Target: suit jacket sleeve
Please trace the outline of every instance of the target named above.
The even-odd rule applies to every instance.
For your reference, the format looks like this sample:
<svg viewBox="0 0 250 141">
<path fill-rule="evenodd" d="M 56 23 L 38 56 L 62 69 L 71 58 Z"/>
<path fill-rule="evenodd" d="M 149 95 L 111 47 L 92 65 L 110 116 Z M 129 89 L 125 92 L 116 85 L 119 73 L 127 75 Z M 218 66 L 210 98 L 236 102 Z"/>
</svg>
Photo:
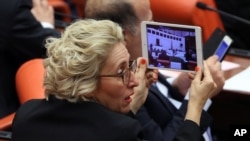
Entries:
<svg viewBox="0 0 250 141">
<path fill-rule="evenodd" d="M 200 131 L 199 126 L 194 122 L 190 120 L 185 120 L 179 131 L 177 133 L 174 139 L 174 141 L 200 141 L 202 137 Z"/>
<path fill-rule="evenodd" d="M 173 141 L 173 140 L 176 136 L 177 132 L 181 131 L 179 130 L 184 130 L 183 127 L 185 127 L 186 121 L 184 121 L 185 116 L 187 107 L 187 101 L 183 101 L 183 103 L 180 109 L 175 111 L 170 111 L 168 115 L 170 119 L 167 124 L 163 125 L 159 125 L 159 122 L 156 121 L 148 111 L 147 108 L 143 107 L 139 110 L 136 116 L 143 128 L 143 131 L 145 139 L 152 141 Z M 200 132 L 204 132 L 209 125 L 211 124 L 212 120 L 212 118 L 205 112 L 202 113 L 201 121 Z M 162 113 L 157 116 L 159 116 L 164 113 Z M 166 119 L 160 119 L 163 120 L 168 120 Z"/>
<path fill-rule="evenodd" d="M 46 51 L 45 47 L 44 46 L 44 40 L 48 37 L 52 36 L 57 37 L 59 37 L 59 32 L 54 29 L 44 28 L 42 26 L 35 18 L 30 11 L 32 7 L 32 1 L 30 0 L 20 0 L 16 1 L 16 6 L 14 12 L 12 13 L 14 17 L 12 22 L 13 26 L 11 27 L 13 27 L 11 32 L 13 32 L 11 39 L 11 44 L 13 44 L 11 50 L 16 50 L 14 51 L 10 51 L 12 52 L 14 56 L 20 56 L 20 58 L 16 59 L 22 63 L 23 62 L 33 58 L 44 57 L 45 57 Z"/>
<path fill-rule="evenodd" d="M 184 130 L 181 128 L 185 127 L 186 121 L 184 121 L 187 109 L 188 101 L 186 100 L 185 99 L 182 103 L 182 105 L 179 110 L 177 110 L 174 114 L 173 112 L 173 116 L 170 122 L 162 129 L 163 137 L 164 138 L 169 138 L 171 140 L 175 137 L 176 133 L 180 130 Z M 212 117 L 206 112 L 203 109 L 201 116 L 201 120 L 199 129 L 202 134 L 205 132 L 209 125 L 211 125 L 212 121 Z"/>
</svg>

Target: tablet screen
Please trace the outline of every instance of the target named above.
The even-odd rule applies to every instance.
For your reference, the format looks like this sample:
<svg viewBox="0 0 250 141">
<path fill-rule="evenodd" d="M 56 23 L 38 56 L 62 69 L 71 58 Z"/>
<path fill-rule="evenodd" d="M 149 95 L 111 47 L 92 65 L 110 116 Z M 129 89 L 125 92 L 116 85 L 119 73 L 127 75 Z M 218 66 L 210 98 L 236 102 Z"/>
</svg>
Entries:
<svg viewBox="0 0 250 141">
<path fill-rule="evenodd" d="M 200 28 L 198 27 L 182 25 L 177 25 L 162 23 L 148 22 L 142 26 L 143 48 L 143 53 L 145 57 L 148 57 L 149 67 L 155 68 L 170 69 L 179 70 L 194 71 L 200 56 L 202 57 L 200 50 L 201 50 L 201 37 Z M 146 47 L 146 52 L 145 50 Z"/>
</svg>

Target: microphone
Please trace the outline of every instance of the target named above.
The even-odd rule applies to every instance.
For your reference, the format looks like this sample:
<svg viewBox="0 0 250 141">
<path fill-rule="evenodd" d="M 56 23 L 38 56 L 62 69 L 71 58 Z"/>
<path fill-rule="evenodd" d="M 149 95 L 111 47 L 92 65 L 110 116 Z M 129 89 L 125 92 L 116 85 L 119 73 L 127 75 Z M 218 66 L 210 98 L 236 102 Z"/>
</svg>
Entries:
<svg viewBox="0 0 250 141">
<path fill-rule="evenodd" d="M 250 25 L 250 21 L 247 20 L 237 16 L 231 14 L 223 11 L 219 10 L 207 5 L 208 4 L 206 4 L 202 2 L 197 2 L 196 5 L 198 8 L 205 10 L 213 11 L 218 13 L 222 15 L 223 16 L 225 16 L 233 19 L 239 21 L 248 25 Z"/>
<path fill-rule="evenodd" d="M 231 14 L 217 9 L 207 5 L 208 4 L 206 4 L 202 2 L 197 2 L 196 5 L 198 8 L 205 10 L 213 11 L 217 13 L 221 14 L 221 16 L 223 16 L 233 19 L 237 21 L 245 24 L 249 26 L 250 25 L 250 21 L 247 20 L 237 16 Z M 228 52 L 229 54 L 236 55 L 249 58 L 250 56 L 250 52 L 248 48 L 248 50 L 244 49 L 236 48 L 230 48 Z"/>
</svg>

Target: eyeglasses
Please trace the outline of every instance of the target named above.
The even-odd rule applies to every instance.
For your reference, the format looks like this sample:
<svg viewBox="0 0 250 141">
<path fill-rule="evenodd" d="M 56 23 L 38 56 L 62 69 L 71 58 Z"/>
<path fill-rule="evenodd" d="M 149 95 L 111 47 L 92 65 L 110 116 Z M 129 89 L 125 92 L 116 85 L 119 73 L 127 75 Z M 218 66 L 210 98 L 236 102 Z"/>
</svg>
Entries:
<svg viewBox="0 0 250 141">
<path fill-rule="evenodd" d="M 129 65 L 130 64 L 128 68 L 124 69 L 121 73 L 113 75 L 99 75 L 99 77 L 121 77 L 123 81 L 124 85 L 128 85 L 131 75 L 131 72 L 135 73 L 136 71 L 137 65 L 136 60 L 132 60 L 134 61 L 129 61 Z"/>
</svg>

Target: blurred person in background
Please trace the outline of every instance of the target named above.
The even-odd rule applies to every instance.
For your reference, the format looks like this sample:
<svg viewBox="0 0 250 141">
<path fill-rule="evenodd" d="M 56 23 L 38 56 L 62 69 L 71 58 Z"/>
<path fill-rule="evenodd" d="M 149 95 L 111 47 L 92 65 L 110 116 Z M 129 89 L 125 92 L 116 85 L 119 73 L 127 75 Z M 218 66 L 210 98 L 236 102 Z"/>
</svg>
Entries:
<svg viewBox="0 0 250 141">
<path fill-rule="evenodd" d="M 0 3 L 0 54 L 0 67 L 1 65 L 0 74 L 0 118 L 5 116 L 11 113 L 16 111 L 20 104 L 18 100 L 15 84 L 15 75 L 19 67 L 25 62 L 31 59 L 36 58 L 42 58 L 46 56 L 46 50 L 44 46 L 44 41 L 47 37 L 52 36 L 58 37 L 59 33 L 54 28 L 54 12 L 52 7 L 48 4 L 47 0 L 1 0 Z"/>
</svg>

